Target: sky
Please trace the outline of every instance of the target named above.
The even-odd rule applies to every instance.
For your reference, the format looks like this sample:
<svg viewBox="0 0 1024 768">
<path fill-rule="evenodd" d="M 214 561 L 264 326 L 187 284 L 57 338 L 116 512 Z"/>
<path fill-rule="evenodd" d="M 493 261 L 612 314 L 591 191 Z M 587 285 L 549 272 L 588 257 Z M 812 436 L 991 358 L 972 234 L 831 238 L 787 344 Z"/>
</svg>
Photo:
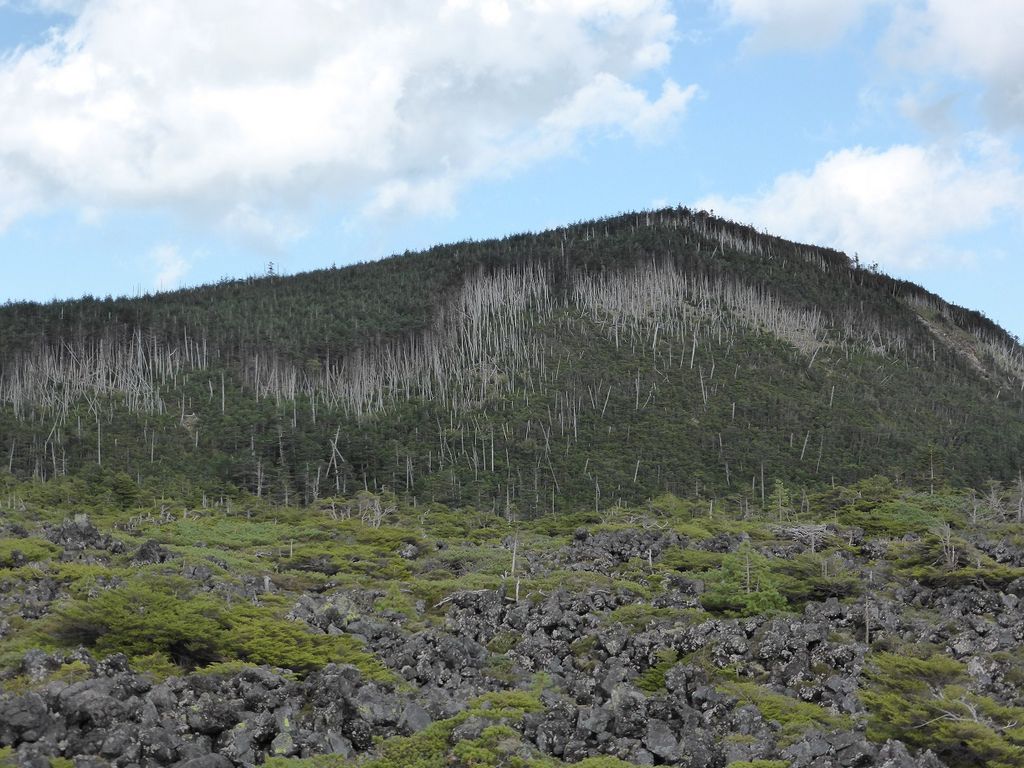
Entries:
<svg viewBox="0 0 1024 768">
<path fill-rule="evenodd" d="M 1024 2 L 1017 0 L 315 0 L 0 0 L 0 302 L 81 296 L 136 295 L 267 272 L 290 273 L 363 261 L 443 243 L 537 230 L 626 211 L 680 205 L 703 208 L 789 238 L 837 248 L 989 316 L 1018 336 L 1024 336 Z"/>
</svg>

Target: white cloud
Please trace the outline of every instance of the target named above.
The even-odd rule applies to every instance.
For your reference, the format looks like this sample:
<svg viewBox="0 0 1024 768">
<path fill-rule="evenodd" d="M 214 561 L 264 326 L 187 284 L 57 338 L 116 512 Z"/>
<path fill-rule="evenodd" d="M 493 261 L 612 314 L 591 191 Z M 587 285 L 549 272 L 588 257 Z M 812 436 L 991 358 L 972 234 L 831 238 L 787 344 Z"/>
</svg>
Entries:
<svg viewBox="0 0 1024 768">
<path fill-rule="evenodd" d="M 695 91 L 666 80 L 660 95 L 650 96 L 633 84 L 667 62 L 676 24 L 668 0 L 392 0 L 269 0 L 256 11 L 245 0 L 88 0 L 69 27 L 48 42 L 0 61 L 0 177 L 19 193 L 0 192 L 0 228 L 37 207 L 41 202 L 107 209 L 124 205 L 172 206 L 219 218 L 228 229 L 267 218 L 266 210 L 298 209 L 324 193 L 379 211 L 397 205 L 420 210 L 451 210 L 460 190 L 475 179 L 510 172 L 572 147 L 582 133 L 593 130 L 647 139 L 660 135 L 683 110 Z M 42 0 L 71 8 L 66 0 Z"/>
<path fill-rule="evenodd" d="M 156 271 L 153 281 L 153 287 L 159 291 L 171 290 L 178 287 L 182 279 L 190 270 L 191 264 L 181 256 L 177 248 L 170 245 L 161 245 L 152 249 L 147 257 Z"/>
<path fill-rule="evenodd" d="M 256 247 L 273 251 L 280 250 L 306 235 L 305 229 L 293 214 L 279 211 L 259 210 L 246 203 L 240 203 L 222 217 L 222 228 L 229 234 Z"/>
<path fill-rule="evenodd" d="M 756 196 L 735 198 L 709 197 L 698 204 L 715 212 L 786 237 L 841 249 L 852 255 L 858 252 L 862 260 L 896 268 L 920 268 L 938 261 L 970 257 L 948 245 L 950 238 L 983 230 L 1003 211 L 1024 212 L 1024 178 L 1005 145 L 981 135 L 958 151 L 944 147 L 900 145 L 883 151 L 857 147 L 828 154 L 810 173 L 788 173 L 778 177 L 769 189 Z"/>
<path fill-rule="evenodd" d="M 887 59 L 899 68 L 911 70 L 924 75 L 952 74 L 977 80 L 986 88 L 985 103 L 996 127 L 1024 128 L 1024 10 L 1021 0 L 714 0 L 715 5 L 726 13 L 730 22 L 751 29 L 748 45 L 757 50 L 786 49 L 822 49 L 834 44 L 863 20 L 866 13 L 873 6 L 888 12 L 883 46 Z"/>
<path fill-rule="evenodd" d="M 754 49 L 761 50 L 784 48 L 811 49 L 823 49 L 835 43 L 860 22 L 867 8 L 880 0 L 715 0 L 716 6 L 726 12 L 731 23 L 753 28 L 747 43 Z"/>
<path fill-rule="evenodd" d="M 17 167 L 16 160 L 4 162 L 2 149 L 0 149 L 0 232 L 4 231 L 12 223 L 19 218 L 42 209 L 44 205 L 45 184 L 40 180 L 33 180 L 31 170 Z"/>
<path fill-rule="evenodd" d="M 378 187 L 374 196 L 363 208 L 363 213 L 372 216 L 377 216 L 396 211 L 410 212 L 417 215 L 433 214 L 450 216 L 455 213 L 456 184 L 454 179 L 441 177 L 412 182 L 402 179 L 387 182 Z"/>
<path fill-rule="evenodd" d="M 571 144 L 582 125 L 596 128 L 619 129 L 638 140 L 654 140 L 667 123 L 682 112 L 698 92 L 696 84 L 683 89 L 673 82 L 666 83 L 661 96 L 651 103 L 646 94 L 611 75 L 601 74 L 593 82 L 581 88 L 565 106 L 554 111 L 544 119 L 542 126 L 557 143 L 563 145 Z"/>
<path fill-rule="evenodd" d="M 1024 7 L 1019 0 L 927 0 L 922 7 L 902 8 L 895 16 L 886 45 L 890 58 L 902 66 L 927 73 L 939 71 L 977 79 L 986 86 L 986 102 L 990 113 L 998 125 L 1024 127 Z"/>
</svg>

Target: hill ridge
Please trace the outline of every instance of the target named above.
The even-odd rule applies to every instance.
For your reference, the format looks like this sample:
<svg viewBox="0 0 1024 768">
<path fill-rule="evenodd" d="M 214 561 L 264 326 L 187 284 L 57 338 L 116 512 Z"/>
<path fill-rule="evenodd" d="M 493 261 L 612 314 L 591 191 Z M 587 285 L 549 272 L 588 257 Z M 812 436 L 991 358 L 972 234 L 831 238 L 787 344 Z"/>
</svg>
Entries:
<svg viewBox="0 0 1024 768">
<path fill-rule="evenodd" d="M 205 486 L 224 484 L 311 501 L 356 482 L 456 502 L 466 488 L 493 503 L 526 494 L 535 512 L 583 500 L 579 472 L 599 490 L 593 458 L 626 499 L 689 486 L 736 494 L 734 474 L 753 477 L 751 495 L 765 497 L 763 469 L 800 484 L 827 482 L 822 466 L 851 480 L 870 472 L 915 473 L 907 454 L 930 444 L 949 458 L 951 480 L 981 482 L 983 475 L 1015 477 L 1024 451 L 1024 351 L 1013 337 L 981 314 L 952 305 L 915 284 L 888 277 L 831 249 L 800 245 L 685 208 L 617 216 L 499 240 L 469 241 L 334 270 L 232 281 L 147 298 L 9 305 L 0 309 L 0 417 L 9 441 L 8 469 L 48 478 L 102 464 L 106 439 L 107 461 L 142 483 L 144 476 L 180 482 L 205 464 Z M 705 442 L 692 456 L 653 457 L 667 437 Z M 641 435 L 628 460 L 607 455 L 623 442 Z M 725 434 L 758 447 L 726 450 Z M 507 457 L 502 469 L 495 460 L 496 431 Z M 457 451 L 449 447 L 442 422 L 459 436 Z M 895 464 L 889 467 L 867 455 L 873 446 Z M 437 467 L 452 474 L 443 491 Z M 651 464 L 652 476 L 641 482 L 641 467 Z M 732 382 L 723 380 L 725 366 L 734 366 Z M 928 410 L 918 399 L 931 392 Z"/>
</svg>

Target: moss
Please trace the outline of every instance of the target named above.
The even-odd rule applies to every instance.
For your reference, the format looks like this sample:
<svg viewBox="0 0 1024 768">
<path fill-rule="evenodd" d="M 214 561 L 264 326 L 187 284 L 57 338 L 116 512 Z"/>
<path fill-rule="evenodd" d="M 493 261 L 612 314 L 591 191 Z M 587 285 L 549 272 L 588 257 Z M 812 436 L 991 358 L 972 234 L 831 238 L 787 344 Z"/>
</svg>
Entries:
<svg viewBox="0 0 1024 768">
<path fill-rule="evenodd" d="M 523 675 L 522 671 L 513 660 L 505 656 L 492 655 L 483 667 L 483 673 L 487 676 L 493 679 L 504 683 L 509 686 L 520 679 Z"/>
</svg>

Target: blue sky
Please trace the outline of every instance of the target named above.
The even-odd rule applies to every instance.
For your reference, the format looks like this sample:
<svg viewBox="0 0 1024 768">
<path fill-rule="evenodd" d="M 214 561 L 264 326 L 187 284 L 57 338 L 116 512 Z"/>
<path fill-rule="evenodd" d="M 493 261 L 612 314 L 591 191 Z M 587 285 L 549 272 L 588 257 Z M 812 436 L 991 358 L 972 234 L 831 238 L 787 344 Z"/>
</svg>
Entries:
<svg viewBox="0 0 1024 768">
<path fill-rule="evenodd" d="M 704 207 L 784 236 L 834 246 L 989 315 L 1019 337 L 1024 335 L 1022 235 L 1024 231 L 1024 5 L 1018 0 L 442 0 L 266 0 L 257 16 L 243 0 L 0 0 L 0 301 L 144 293 L 266 271 L 268 262 L 287 273 L 377 258 L 442 242 L 497 236 L 668 203 Z"/>
</svg>

